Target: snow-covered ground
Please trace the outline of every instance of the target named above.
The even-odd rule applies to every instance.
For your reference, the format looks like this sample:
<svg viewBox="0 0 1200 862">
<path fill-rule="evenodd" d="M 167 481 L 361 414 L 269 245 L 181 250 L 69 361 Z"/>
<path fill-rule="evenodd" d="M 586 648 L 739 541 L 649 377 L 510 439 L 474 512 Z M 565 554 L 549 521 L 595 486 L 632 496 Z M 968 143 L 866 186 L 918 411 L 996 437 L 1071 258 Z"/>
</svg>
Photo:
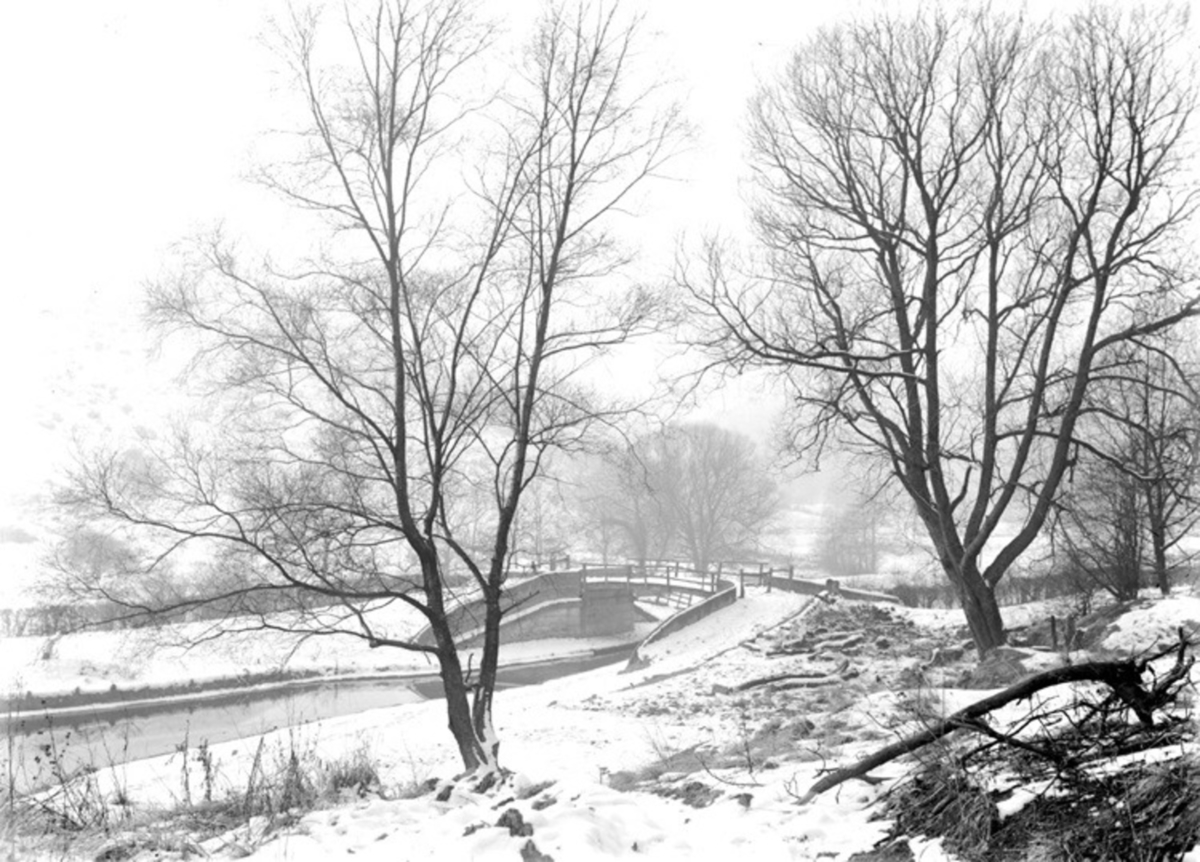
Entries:
<svg viewBox="0 0 1200 862">
<path fill-rule="evenodd" d="M 380 710 L 273 733 L 261 745 L 266 752 L 304 752 L 330 760 L 365 750 L 380 767 L 384 793 L 304 814 L 297 822 L 264 835 L 262 820 L 201 843 L 197 850 L 214 858 L 293 860 L 344 858 L 390 860 L 527 860 L 696 859 L 837 860 L 868 850 L 887 833 L 889 821 L 875 819 L 876 803 L 889 785 L 850 781 L 802 805 L 799 799 L 825 769 L 843 765 L 910 730 L 922 709 L 952 710 L 987 693 L 956 689 L 949 681 L 966 666 L 935 668 L 927 659 L 937 649 L 957 646 L 961 612 L 908 610 L 846 604 L 835 612 L 807 596 L 749 591 L 746 599 L 644 649 L 647 665 L 628 673 L 619 665 L 497 695 L 496 714 L 503 764 L 513 772 L 502 787 L 479 793 L 451 780 L 461 767 L 445 727 L 444 705 L 439 700 Z M 178 801 L 184 769 L 198 782 L 196 763 L 176 755 L 120 766 L 99 777 L 136 806 L 169 806 Z M 1137 649 L 1182 626 L 1200 629 L 1200 599 L 1187 596 L 1150 602 L 1115 624 L 1104 646 L 1118 650 Z M 243 788 L 261 742 L 255 737 L 212 747 L 218 790 Z M 761 677 L 825 673 L 837 683 L 790 688 L 785 683 L 737 688 Z M 822 632 L 837 644 L 814 655 L 789 652 L 788 645 Z M 938 842 L 916 838 L 909 845 L 919 860 L 950 859 Z M 872 772 L 883 779 L 899 778 L 910 767 L 899 760 Z M 511 808 L 517 811 L 524 829 L 496 825 Z M 399 798 L 431 781 L 435 788 L 412 798 Z M 1048 609 L 1036 608 L 1019 613 L 1033 622 Z M 94 855 L 99 848 L 93 843 L 79 851 Z"/>
</svg>

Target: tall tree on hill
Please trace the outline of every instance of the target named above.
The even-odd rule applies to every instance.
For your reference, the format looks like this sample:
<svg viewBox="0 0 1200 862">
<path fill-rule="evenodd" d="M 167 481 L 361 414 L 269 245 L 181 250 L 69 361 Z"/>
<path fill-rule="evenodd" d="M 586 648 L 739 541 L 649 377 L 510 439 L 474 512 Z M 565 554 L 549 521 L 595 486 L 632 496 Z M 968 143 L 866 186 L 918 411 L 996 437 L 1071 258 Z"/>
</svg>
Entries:
<svg viewBox="0 0 1200 862">
<path fill-rule="evenodd" d="M 327 252 L 290 269 L 246 261 L 220 236 L 201 243 L 179 274 L 150 290 L 151 319 L 165 331 L 181 331 L 197 349 L 195 367 L 212 378 L 216 433 L 182 432 L 168 446 L 136 455 L 93 455 L 82 462 L 65 497 L 82 515 L 122 523 L 168 558 L 191 546 L 221 559 L 218 578 L 188 584 L 187 596 L 164 604 L 131 599 L 119 581 L 90 586 L 135 613 L 181 617 L 200 605 L 224 610 L 223 629 L 355 636 L 372 645 L 429 654 L 439 667 L 451 731 L 467 770 L 496 770 L 499 744 L 491 722 L 506 574 L 521 499 L 551 450 L 576 444 L 608 409 L 573 380 L 588 359 L 644 329 L 655 300 L 618 276 L 622 261 L 605 227 L 668 156 L 678 128 L 675 112 L 630 75 L 637 26 L 604 5 L 556 6 L 544 13 L 509 87 L 492 98 L 480 95 L 493 33 L 473 18 L 466 0 L 385 0 L 364 13 L 346 9 L 340 53 L 327 53 L 319 20 L 299 15 L 282 32 L 282 47 L 307 116 L 297 153 L 265 167 L 260 180 L 298 207 L 316 213 L 329 228 Z M 472 669 L 461 658 L 448 612 L 453 596 L 449 562 L 454 561 L 486 603 L 482 660 Z M 387 623 L 386 609 L 407 608 L 433 631 L 432 646 Z M 471 545 L 462 538 L 461 499 L 490 501 Z"/>
<path fill-rule="evenodd" d="M 913 15 L 885 14 L 824 29 L 797 50 L 784 75 L 762 89 L 751 105 L 750 142 L 759 196 L 752 214 L 759 250 L 742 264 L 716 242 L 709 243 L 702 273 L 681 266 L 680 279 L 695 305 L 699 342 L 718 365 L 774 369 L 791 392 L 798 453 L 835 441 L 882 461 L 912 500 L 964 609 L 975 644 L 982 655 L 1006 641 L 994 588 L 1046 525 L 1076 452 L 1078 425 L 1091 384 L 1130 342 L 1168 329 L 1197 313 L 1196 280 L 1183 263 L 1183 238 L 1197 208 L 1194 152 L 1186 135 L 1197 91 L 1185 9 L 1125 11 L 1092 3 L 1069 17 L 1041 21 L 994 10 L 924 8 Z M 1015 534 L 1000 536 L 1002 520 L 1018 520 Z"/>
</svg>

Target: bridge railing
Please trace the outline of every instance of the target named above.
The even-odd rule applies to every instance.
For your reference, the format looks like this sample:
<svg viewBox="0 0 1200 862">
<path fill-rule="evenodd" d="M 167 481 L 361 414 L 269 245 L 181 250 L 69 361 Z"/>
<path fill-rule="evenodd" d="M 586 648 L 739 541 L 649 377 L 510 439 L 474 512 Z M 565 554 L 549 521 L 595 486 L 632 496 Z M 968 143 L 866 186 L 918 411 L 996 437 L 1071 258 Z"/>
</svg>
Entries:
<svg viewBox="0 0 1200 862">
<path fill-rule="evenodd" d="M 582 569 L 582 585 L 597 583 L 626 584 L 632 587 L 653 588 L 669 594 L 675 591 L 710 594 L 718 590 L 719 576 L 714 572 L 701 572 L 687 568 L 678 563 L 654 563 L 645 565 L 627 565 L 619 568 L 589 569 L 585 564 Z"/>
<path fill-rule="evenodd" d="M 581 597 L 588 584 L 625 584 L 645 598 L 682 610 L 702 604 L 708 605 L 710 599 L 720 593 L 725 603 L 743 597 L 747 584 L 812 595 L 835 592 L 846 598 L 878 602 L 900 603 L 894 596 L 843 587 L 835 580 L 798 577 L 794 566 L 775 567 L 763 562 L 718 562 L 707 571 L 699 571 L 679 561 L 649 561 L 644 564 L 609 565 L 578 562 L 576 568 L 552 570 L 522 577 L 516 572 L 506 587 L 505 604 L 511 608 L 523 607 L 530 608 L 545 602 L 570 597 Z M 459 606 L 449 611 L 452 629 L 460 634 L 473 632 L 482 625 L 482 599 L 464 597 Z M 414 638 L 419 643 L 432 643 L 432 633 L 427 625 Z M 735 591 L 732 596 L 726 595 L 731 587 Z"/>
</svg>

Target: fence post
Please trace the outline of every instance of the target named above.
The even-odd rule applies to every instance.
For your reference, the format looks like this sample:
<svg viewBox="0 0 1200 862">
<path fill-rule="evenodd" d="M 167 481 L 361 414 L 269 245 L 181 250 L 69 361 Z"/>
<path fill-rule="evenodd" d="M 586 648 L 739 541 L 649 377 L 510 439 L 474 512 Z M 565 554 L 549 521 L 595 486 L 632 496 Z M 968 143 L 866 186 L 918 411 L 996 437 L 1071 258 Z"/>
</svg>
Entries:
<svg viewBox="0 0 1200 862">
<path fill-rule="evenodd" d="M 718 589 L 718 584 L 722 569 L 722 562 L 718 561 L 715 572 L 712 575 L 712 592 L 716 593 Z"/>
<path fill-rule="evenodd" d="M 773 567 L 766 570 L 766 585 L 768 594 L 772 592 L 773 582 Z M 761 573 L 764 564 L 760 564 L 760 586 L 763 577 Z"/>
<path fill-rule="evenodd" d="M 793 582 L 794 578 L 794 571 L 795 567 L 794 564 L 789 564 L 788 571 L 788 580 Z"/>
<path fill-rule="evenodd" d="M 738 576 L 739 584 L 739 598 L 745 598 L 745 572 L 744 567 L 739 566 Z"/>
</svg>

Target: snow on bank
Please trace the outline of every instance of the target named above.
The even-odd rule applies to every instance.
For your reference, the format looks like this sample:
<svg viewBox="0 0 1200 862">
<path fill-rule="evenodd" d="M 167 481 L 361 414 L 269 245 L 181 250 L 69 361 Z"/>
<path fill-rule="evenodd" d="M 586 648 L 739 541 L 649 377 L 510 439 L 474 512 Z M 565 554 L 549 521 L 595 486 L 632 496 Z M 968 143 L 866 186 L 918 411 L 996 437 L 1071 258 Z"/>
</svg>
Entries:
<svg viewBox="0 0 1200 862">
<path fill-rule="evenodd" d="M 442 803 L 431 793 L 412 800 L 370 800 L 345 809 L 308 814 L 293 833 L 267 843 L 249 858 L 261 860 L 294 860 L 342 857 L 385 860 L 517 860 L 528 841 L 560 862 L 577 860 L 751 858 L 758 860 L 835 859 L 869 847 L 883 836 L 887 824 L 869 821 L 866 805 L 876 798 L 876 789 L 855 786 L 799 809 L 793 795 L 816 778 L 818 762 L 744 776 L 711 805 L 697 810 L 677 799 L 641 792 L 622 792 L 608 785 L 615 773 L 714 739 L 716 728 L 699 719 L 683 722 L 667 714 L 639 715 L 636 709 L 613 710 L 597 706 L 598 699 L 651 703 L 665 694 L 661 686 L 677 681 L 701 691 L 711 682 L 704 673 L 719 655 L 721 662 L 712 672 L 726 678 L 750 671 L 753 655 L 737 646 L 803 611 L 811 600 L 796 595 L 752 593 L 741 602 L 647 648 L 650 666 L 628 674 L 613 666 L 533 687 L 503 692 L 496 700 L 496 722 L 505 763 L 519 770 L 511 793 L 474 794 L 458 788 Z M 337 733 L 344 739 L 370 732 L 372 749 L 416 778 L 451 775 L 458 769 L 438 703 L 425 703 L 338 721 Z M 533 828 L 532 836 L 516 836 L 494 824 L 511 807 Z M 555 782 L 537 794 L 521 800 L 521 789 L 548 781 Z"/>
<path fill-rule="evenodd" d="M 1145 590 L 1138 602 L 1122 610 L 1098 644 L 1104 649 L 1124 653 L 1135 653 L 1178 642 L 1178 632 L 1181 626 L 1190 636 L 1200 632 L 1200 598 L 1188 592 L 1178 591 L 1164 597 L 1153 591 Z M 1043 622 L 1054 616 L 1061 622 L 1068 616 L 1079 616 L 1070 598 L 1056 598 L 1000 608 L 1006 628 L 1012 629 Z M 961 609 L 904 608 L 897 609 L 904 617 L 927 629 L 945 631 L 965 629 L 966 620 Z"/>
<path fill-rule="evenodd" d="M 1000 612 L 1006 628 L 1018 628 L 1043 621 L 1052 616 L 1063 618 L 1072 612 L 1070 598 L 1055 598 L 1036 601 L 1020 605 L 1002 606 Z M 966 629 L 966 620 L 961 608 L 918 608 L 902 607 L 897 609 L 906 617 L 924 628 L 935 630 Z M 968 637 L 964 630 L 964 638 Z"/>
<path fill-rule="evenodd" d="M 346 676 L 431 674 L 437 671 L 436 663 L 428 656 L 392 648 L 372 649 L 364 641 L 351 637 L 317 637 L 305 639 L 273 632 L 232 633 L 190 645 L 182 642 L 192 630 L 201 634 L 209 629 L 193 624 L 173 629 L 167 638 L 151 629 L 83 632 L 52 640 L 44 637 L 0 638 L 0 695 L 30 693 L 39 697 L 80 693 L 106 692 L 113 688 L 131 691 L 246 679 L 285 671 L 298 675 Z M 502 663 L 510 664 L 580 655 L 633 642 L 650 631 L 654 622 L 638 622 L 633 636 L 547 639 L 505 644 L 501 652 Z M 464 660 L 478 665 L 481 649 L 464 651 Z"/>
<path fill-rule="evenodd" d="M 442 803 L 431 793 L 413 800 L 365 801 L 348 808 L 308 815 L 294 832 L 266 843 L 250 857 L 262 860 L 297 860 L 348 855 L 368 859 L 441 859 L 516 860 L 530 841 L 557 860 L 753 858 L 757 860 L 837 860 L 872 847 L 886 833 L 888 822 L 870 820 L 871 806 L 883 788 L 851 782 L 800 807 L 795 800 L 826 764 L 791 761 L 750 774 L 714 769 L 680 779 L 701 777 L 724 792 L 711 806 L 696 810 L 674 799 L 642 792 L 619 792 L 606 785 L 616 771 L 644 758 L 682 751 L 707 738 L 732 738 L 729 723 L 720 726 L 716 699 L 702 697 L 713 684 L 735 682 L 763 671 L 765 659 L 753 650 L 737 648 L 754 636 L 803 611 L 803 600 L 758 594 L 646 649 L 649 666 L 631 674 L 608 668 L 530 689 L 504 693 L 497 709 L 506 762 L 522 770 L 509 793 L 481 796 L 458 790 Z M 1160 601 L 1121 622 L 1120 629 L 1139 632 L 1136 646 L 1192 617 L 1194 605 L 1181 599 Z M 886 688 L 841 710 L 847 720 L 873 719 L 889 738 L 899 727 L 887 724 L 903 711 L 903 694 Z M 878 643 L 863 657 L 863 676 L 888 675 L 905 661 Z M 953 861 L 940 841 L 915 838 L 909 842 L 916 859 Z M 516 836 L 495 824 L 508 808 L 516 808 L 532 829 L 532 836 Z M 840 747 L 827 765 L 841 764 L 880 742 L 861 737 Z M 439 746 L 436 717 L 428 712 L 407 731 L 425 733 L 421 745 Z M 940 708 L 947 712 L 982 697 L 987 692 L 946 690 Z M 720 701 L 747 717 L 754 709 L 750 696 Z M 548 780 L 556 783 L 522 800 L 521 789 Z M 445 775 L 456 766 L 449 755 L 430 774 Z M 1065 690 L 1039 694 L 1039 702 L 1071 697 Z M 415 715 L 425 704 L 386 712 L 387 716 Z M 772 703 L 783 714 L 799 699 L 776 698 Z M 690 722 L 678 720 L 690 705 L 705 705 Z M 1016 720 L 1016 705 L 995 718 Z M 1022 613 L 1033 620 L 1048 609 L 1036 608 Z M 769 662 L 778 670 L 785 659 Z"/>
<path fill-rule="evenodd" d="M 299 831 L 266 844 L 248 858 L 274 862 L 345 857 L 382 862 L 401 860 L 476 860 L 480 862 L 512 862 L 523 858 L 522 848 L 531 841 L 540 852 L 565 862 L 624 859 L 654 860 L 753 859 L 759 862 L 840 857 L 883 836 L 878 824 L 867 823 L 864 812 L 832 805 L 800 811 L 776 786 L 757 791 L 748 808 L 735 799 L 723 799 L 699 811 L 672 800 L 643 793 L 622 793 L 596 783 L 566 777 L 533 800 L 494 805 L 494 797 L 456 791 L 444 804 L 428 798 L 388 802 L 375 799 L 353 807 L 306 816 Z M 532 836 L 515 836 L 495 826 L 501 812 L 514 808 L 522 812 L 522 821 L 532 826 Z M 536 811 L 532 802 L 553 798 L 555 803 Z"/>
<path fill-rule="evenodd" d="M 654 645 L 649 666 L 627 674 L 620 665 L 498 694 L 495 712 L 503 762 L 517 771 L 510 790 L 479 795 L 459 786 L 442 802 L 431 792 L 414 799 L 366 799 L 336 809 L 309 813 L 300 822 L 256 849 L 250 858 L 264 860 L 347 858 L 390 860 L 518 860 L 527 841 L 557 860 L 754 858 L 758 860 L 835 859 L 869 847 L 883 835 L 887 824 L 869 821 L 867 807 L 879 790 L 856 784 L 800 809 L 794 797 L 816 778 L 820 762 L 792 764 L 739 777 L 719 768 L 704 779 L 724 792 L 713 804 L 698 810 L 673 797 L 614 788 L 615 774 L 715 739 L 719 728 L 705 721 L 664 714 L 639 715 L 635 706 L 669 696 L 659 678 L 674 673 L 669 682 L 684 683 L 698 673 L 691 686 L 703 690 L 711 679 L 753 672 L 754 654 L 737 646 L 803 611 L 810 600 L 793 594 L 750 594 L 746 600 Z M 262 748 L 278 761 L 295 748 L 330 760 L 365 746 L 382 769 L 385 787 L 416 786 L 431 778 L 447 779 L 461 768 L 445 725 L 444 704 L 432 701 L 340 718 L 267 735 Z M 190 770 L 192 786 L 197 787 L 199 767 L 175 754 L 118 767 L 102 776 L 139 805 L 169 805 L 178 800 L 184 767 Z M 243 787 L 260 742 L 254 738 L 212 746 L 219 791 Z M 516 808 L 533 828 L 532 836 L 516 836 L 494 824 L 508 808 Z M 204 850 L 219 859 L 239 855 L 237 833 L 205 843 Z M 521 799 L 522 791 L 548 782 L 547 788 Z M 612 698 L 625 708 L 611 709 L 598 702 Z"/>
<path fill-rule="evenodd" d="M 811 604 L 813 597 L 787 592 L 768 593 L 761 589 L 749 589 L 745 597 L 732 605 L 698 621 L 663 639 L 652 643 L 639 651 L 642 658 L 649 660 L 660 674 L 665 669 L 676 669 L 733 648 L 744 641 L 800 612 Z"/>
<path fill-rule="evenodd" d="M 21 694 L 27 691 L 39 696 L 108 690 L 113 686 L 123 690 L 207 682 L 275 672 L 285 668 L 292 671 L 322 673 L 385 671 L 402 666 L 415 668 L 426 664 L 418 657 L 395 650 L 371 650 L 364 641 L 349 637 L 317 637 L 306 640 L 274 631 L 222 632 L 220 623 L 196 622 L 153 628 L 83 632 L 56 637 L 33 636 L 0 639 L 0 692 Z M 374 612 L 383 630 L 414 628 L 415 622 L 407 612 L 397 608 Z"/>
<path fill-rule="evenodd" d="M 747 642 L 769 630 L 758 645 L 805 627 L 808 611 L 822 606 L 798 595 L 749 591 L 748 598 L 646 648 L 649 665 L 629 673 L 618 665 L 497 695 L 496 716 L 503 763 L 518 772 L 503 789 L 480 795 L 458 786 L 441 802 L 433 792 L 412 799 L 372 798 L 309 814 L 259 845 L 245 843 L 257 860 L 355 859 L 519 860 L 528 841 L 556 860 L 755 858 L 759 860 L 839 860 L 870 848 L 887 833 L 888 821 L 871 821 L 872 805 L 887 786 L 851 781 L 801 807 L 796 800 L 826 767 L 840 766 L 902 733 L 913 718 L 902 679 L 924 655 L 928 632 L 916 631 L 906 647 L 899 622 L 885 637 L 869 630 L 865 648 L 853 657 L 859 675 L 835 686 L 807 692 L 756 689 L 732 694 L 718 688 L 770 673 L 804 669 L 798 656 L 770 656 Z M 429 779 L 448 779 L 460 770 L 441 702 L 432 701 L 350 716 L 268 735 L 264 747 L 277 761 L 296 748 L 328 760 L 365 746 L 380 767 L 386 788 L 419 786 Z M 178 797 L 184 762 L 176 755 L 123 766 L 105 780 L 118 779 L 135 804 L 168 804 Z M 811 729 L 788 743 L 789 753 L 744 769 L 714 759 L 729 743 L 751 745 L 769 716 Z M 220 789 L 243 787 L 259 742 L 255 738 L 212 746 Z M 680 772 L 662 774 L 649 793 L 644 783 L 624 791 L 618 775 L 667 760 Z M 683 802 L 689 783 L 702 782 L 720 794 L 709 807 L 693 808 Z M 241 855 L 239 831 L 203 845 L 215 859 Z M 985 695 L 986 691 L 939 690 L 943 714 Z M 937 842 L 915 840 L 911 845 L 918 859 L 952 859 Z M 496 824 L 507 810 L 516 808 L 533 835 L 520 835 Z M 1182 611 L 1168 600 L 1154 604 L 1172 622 Z M 909 768 L 896 762 L 875 773 L 893 779 Z M 677 767 L 673 758 L 693 750 L 703 758 Z M 886 615 L 904 621 L 910 612 L 887 610 Z M 1151 617 L 1137 626 L 1149 632 Z M 1069 697 L 1065 690 L 1044 697 Z"/>
<path fill-rule="evenodd" d="M 1200 597 L 1172 595 L 1168 597 L 1145 601 L 1124 613 L 1111 625 L 1101 643 L 1104 648 L 1122 653 L 1134 654 L 1157 647 L 1178 643 L 1180 628 L 1193 639 L 1200 631 Z"/>
</svg>

